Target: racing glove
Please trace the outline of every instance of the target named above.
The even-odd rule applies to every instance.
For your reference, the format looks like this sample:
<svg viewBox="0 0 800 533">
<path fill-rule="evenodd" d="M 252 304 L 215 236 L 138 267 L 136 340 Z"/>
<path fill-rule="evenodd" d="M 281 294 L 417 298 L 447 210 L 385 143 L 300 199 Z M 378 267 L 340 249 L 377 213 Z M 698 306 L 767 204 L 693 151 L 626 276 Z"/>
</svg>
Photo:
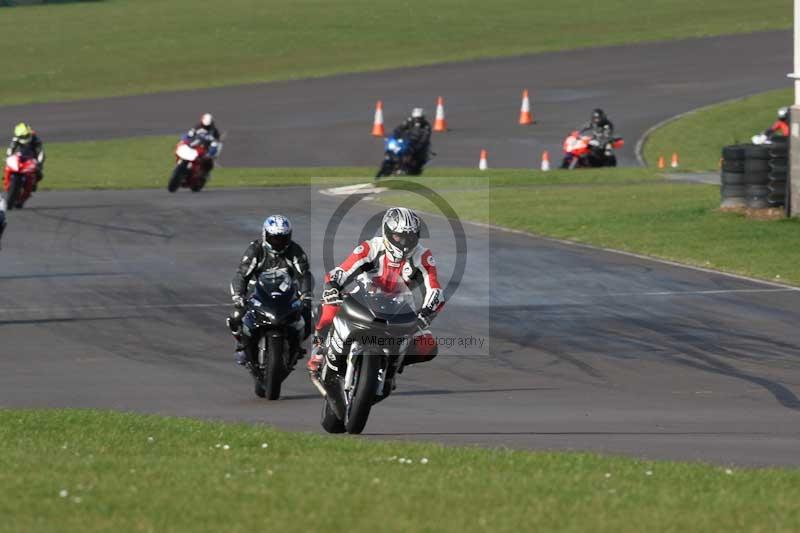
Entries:
<svg viewBox="0 0 800 533">
<path fill-rule="evenodd" d="M 323 305 L 336 305 L 342 302 L 340 289 L 333 287 L 323 290 L 322 301 Z"/>
<path fill-rule="evenodd" d="M 244 298 L 240 295 L 234 295 L 232 298 L 234 307 L 239 308 L 244 308 L 245 306 Z"/>
</svg>

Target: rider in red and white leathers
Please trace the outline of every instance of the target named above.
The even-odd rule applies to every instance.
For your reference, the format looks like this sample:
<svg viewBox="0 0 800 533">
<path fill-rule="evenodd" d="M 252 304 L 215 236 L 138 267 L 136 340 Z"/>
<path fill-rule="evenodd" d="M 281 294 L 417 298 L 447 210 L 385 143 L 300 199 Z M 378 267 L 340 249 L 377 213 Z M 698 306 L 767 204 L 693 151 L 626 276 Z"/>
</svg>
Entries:
<svg viewBox="0 0 800 533">
<path fill-rule="evenodd" d="M 429 361 L 438 354 L 437 344 L 429 329 L 430 323 L 444 305 L 443 292 L 438 279 L 435 261 L 430 250 L 419 244 L 421 220 L 414 212 L 406 208 L 392 207 L 383 216 L 382 235 L 360 243 L 341 265 L 326 274 L 320 316 L 316 328 L 313 351 L 307 366 L 310 372 L 318 372 L 323 361 L 324 341 L 341 303 L 341 290 L 363 273 L 368 273 L 373 281 L 379 283 L 389 290 L 400 281 L 410 288 L 419 287 L 423 290 L 423 303 L 418 315 L 420 328 L 403 360 L 403 366 Z M 326 355 L 334 367 L 340 367 L 343 343 L 332 341 Z"/>
</svg>

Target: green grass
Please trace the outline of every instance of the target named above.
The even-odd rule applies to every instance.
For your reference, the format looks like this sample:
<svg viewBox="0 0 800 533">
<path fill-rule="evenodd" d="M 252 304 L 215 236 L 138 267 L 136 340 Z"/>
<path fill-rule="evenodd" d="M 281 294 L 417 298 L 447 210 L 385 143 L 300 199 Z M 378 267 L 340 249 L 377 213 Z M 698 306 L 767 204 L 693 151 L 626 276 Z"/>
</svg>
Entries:
<svg viewBox="0 0 800 533">
<path fill-rule="evenodd" d="M 485 187 L 467 191 L 439 191 L 463 218 L 522 230 L 543 235 L 638 253 L 704 267 L 800 285 L 800 220 L 754 221 L 739 214 L 719 212 L 719 186 L 656 182 L 640 182 L 583 184 L 547 187 Z M 439 212 L 427 199 L 415 194 L 392 192 L 381 196 L 382 202 L 409 206 L 431 212 Z M 652 170 L 640 170 L 656 177 Z"/>
<path fill-rule="evenodd" d="M 1 9 L 0 31 L 10 52 L 0 57 L 0 104 L 34 102 L 238 84 L 496 56 L 511 55 L 562 49 L 756 31 L 792 27 L 791 0 L 761 0 L 757 6 L 751 0 L 671 0 L 586 2 L 582 0 L 507 0 L 491 3 L 474 0 L 407 0 L 401 3 L 390 0 L 350 0 L 333 3 L 319 0 L 226 0 L 110 0 L 97 2 Z"/>
<path fill-rule="evenodd" d="M 769 92 L 708 107 L 687 115 L 656 130 L 647 141 L 644 148 L 644 154 L 649 166 L 655 166 L 659 156 L 663 155 L 668 162 L 672 152 L 678 152 L 680 156 L 680 171 L 718 171 L 722 147 L 726 145 L 749 142 L 752 136 L 763 131 L 775 121 L 777 108 L 790 105 L 794 96 L 790 89 Z"/>
<path fill-rule="evenodd" d="M 173 154 L 177 136 L 158 136 L 74 143 L 51 143 L 47 145 L 48 160 L 45 179 L 40 190 L 164 188 L 175 163 Z M 381 154 L 376 151 L 376 168 L 356 167 L 312 168 L 248 168 L 218 167 L 213 173 L 208 187 L 312 185 L 342 185 L 372 180 Z M 617 171 L 587 173 L 553 172 L 546 175 L 536 171 L 492 169 L 489 173 L 473 169 L 439 168 L 433 166 L 428 169 L 424 177 L 414 181 L 427 183 L 434 177 L 437 185 L 461 188 L 482 185 L 487 176 L 491 176 L 493 185 L 511 185 L 572 182 L 577 183 L 629 180 L 634 178 L 651 179 L 651 174 L 637 169 L 621 169 Z"/>
<path fill-rule="evenodd" d="M 49 411 L 0 410 L 0 531 L 19 532 L 150 531 L 229 532 L 272 531 L 598 531 L 621 532 L 660 531 L 791 531 L 800 523 L 800 470 L 735 469 L 697 464 L 652 461 L 578 453 L 539 453 L 392 442 L 280 432 L 269 428 L 106 412 L 65 410 Z"/>
</svg>

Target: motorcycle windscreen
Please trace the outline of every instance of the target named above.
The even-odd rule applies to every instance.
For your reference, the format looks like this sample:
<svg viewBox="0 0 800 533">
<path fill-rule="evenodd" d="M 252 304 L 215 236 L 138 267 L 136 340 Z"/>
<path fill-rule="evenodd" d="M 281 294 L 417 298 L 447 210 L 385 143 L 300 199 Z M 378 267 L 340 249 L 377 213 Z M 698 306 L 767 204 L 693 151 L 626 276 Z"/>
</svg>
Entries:
<svg viewBox="0 0 800 533">
<path fill-rule="evenodd" d="M 298 312 L 302 304 L 298 298 L 298 290 L 295 282 L 285 270 L 279 269 L 268 269 L 261 274 L 256 282 L 255 291 L 253 295 L 254 305 L 261 313 L 272 317 L 275 322 L 284 322 Z"/>
<path fill-rule="evenodd" d="M 359 314 L 368 311 L 373 321 L 384 324 L 400 326 L 410 326 L 416 323 L 415 303 L 412 292 L 400 276 L 392 278 L 373 276 L 363 274 L 357 278 L 354 288 L 349 293 L 349 297 L 359 305 L 352 306 L 353 310 Z"/>
</svg>

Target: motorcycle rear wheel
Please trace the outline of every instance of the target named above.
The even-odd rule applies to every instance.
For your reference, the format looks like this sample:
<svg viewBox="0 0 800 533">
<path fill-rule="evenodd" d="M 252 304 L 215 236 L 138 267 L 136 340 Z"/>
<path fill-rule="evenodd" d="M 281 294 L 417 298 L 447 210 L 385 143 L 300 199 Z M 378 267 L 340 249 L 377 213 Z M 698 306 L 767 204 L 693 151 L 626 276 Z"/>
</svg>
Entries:
<svg viewBox="0 0 800 533">
<path fill-rule="evenodd" d="M 17 202 L 17 198 L 21 193 L 21 179 L 17 174 L 13 174 L 10 178 L 9 186 L 8 190 L 6 194 L 6 202 L 8 211 L 13 210 L 16 206 Z"/>
<path fill-rule="evenodd" d="M 187 170 L 188 164 L 184 161 L 180 161 L 176 166 L 168 183 L 167 190 L 172 193 L 176 192 L 183 182 L 184 176 Z"/>
<path fill-rule="evenodd" d="M 360 434 L 363 430 L 367 422 L 374 401 L 379 379 L 379 372 L 381 369 L 379 356 L 369 355 L 364 354 L 361 358 L 361 361 L 357 373 L 358 379 L 356 385 L 356 390 L 351 404 L 346 414 L 345 427 L 348 433 L 353 434 Z"/>
</svg>

